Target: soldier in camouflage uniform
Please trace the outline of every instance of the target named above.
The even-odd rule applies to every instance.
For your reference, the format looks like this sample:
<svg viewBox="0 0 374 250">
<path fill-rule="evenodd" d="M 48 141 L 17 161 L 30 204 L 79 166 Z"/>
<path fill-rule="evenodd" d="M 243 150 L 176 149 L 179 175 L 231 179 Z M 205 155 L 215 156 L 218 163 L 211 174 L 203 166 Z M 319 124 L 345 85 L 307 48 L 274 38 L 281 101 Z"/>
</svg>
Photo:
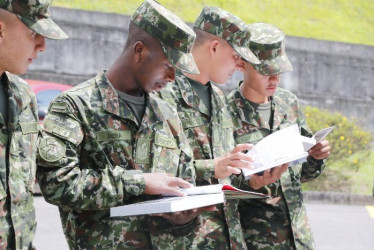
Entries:
<svg viewBox="0 0 374 250">
<path fill-rule="evenodd" d="M 251 36 L 250 47 L 252 51 L 260 60 L 262 64 L 254 65 L 244 61 L 241 66 L 244 72 L 244 82 L 240 82 L 238 87 L 229 95 L 228 99 L 233 112 L 235 128 L 235 139 L 237 143 L 256 143 L 273 132 L 297 123 L 302 135 L 310 137 L 312 134 L 308 127 L 296 96 L 287 90 L 278 87 L 281 73 L 291 71 L 292 67 L 285 53 L 284 33 L 273 25 L 261 23 L 257 23 L 248 26 Z M 306 215 L 300 183 L 312 180 L 320 175 L 325 166 L 324 160 L 329 154 L 330 149 L 328 141 L 324 140 L 312 148 L 305 163 L 292 166 L 288 168 L 288 164 L 266 171 L 261 175 L 252 175 L 250 181 L 242 181 L 240 188 L 264 193 L 275 197 L 271 203 L 263 200 L 240 200 L 239 207 L 244 236 L 249 249 L 315 249 L 313 238 Z"/>
<path fill-rule="evenodd" d="M 36 227 L 35 214 L 32 194 L 36 167 L 35 162 L 37 146 L 38 124 L 37 107 L 35 96 L 27 83 L 17 76 L 26 72 L 29 65 L 38 53 L 45 50 L 45 37 L 53 39 L 63 39 L 68 37 L 49 17 L 48 10 L 51 1 L 32 1 L 0 0 L 0 249 L 31 249 Z"/>
<path fill-rule="evenodd" d="M 47 201 L 58 206 L 66 238 L 71 249 L 151 249 L 159 246 L 152 246 L 149 225 L 155 217 L 142 216 L 120 217 L 110 218 L 109 208 L 148 198 L 146 195 L 155 195 L 166 193 L 182 195 L 178 187 L 191 187 L 195 177 L 192 161 L 192 153 L 175 109 L 157 97 L 151 96 L 150 92 L 159 90 L 175 78 L 175 67 L 187 73 L 199 73 L 190 51 L 196 34 L 181 20 L 156 2 L 151 0 L 146 0 L 135 12 L 131 19 L 127 42 L 122 53 L 109 70 L 101 72 L 95 77 L 73 88 L 55 99 L 50 105 L 48 114 L 44 120 L 39 146 L 37 163 L 38 167 L 37 174 L 42 193 Z M 184 230 L 184 221 L 178 219 L 156 227 L 165 231 L 178 231 L 179 226 Z"/>
<path fill-rule="evenodd" d="M 237 17 L 219 8 L 213 7 L 204 7 L 194 24 L 194 30 L 197 36 L 192 52 L 200 72 L 198 76 L 177 71 L 176 82 L 160 92 L 162 98 L 176 107 L 183 126 L 184 131 L 194 152 L 194 165 L 197 177 L 196 184 L 200 186 L 221 183 L 230 183 L 229 175 L 241 173 L 240 168 L 249 167 L 243 160 L 250 161 L 251 159 L 240 151 L 251 149 L 251 145 L 239 145 L 234 149 L 233 125 L 230 115 L 226 107 L 226 99 L 222 92 L 211 82 L 224 84 L 237 68 L 241 57 L 253 63 L 259 63 L 258 60 L 244 44 L 249 41 L 249 33 L 242 30 L 244 23 Z M 163 233 L 160 237 L 166 245 L 168 240 L 180 248 L 199 249 L 246 249 L 240 226 L 239 215 L 237 209 L 237 201 L 231 200 L 222 205 L 217 206 L 217 210 L 203 213 L 196 221 L 196 225 L 193 231 L 185 237 L 169 237 Z"/>
</svg>

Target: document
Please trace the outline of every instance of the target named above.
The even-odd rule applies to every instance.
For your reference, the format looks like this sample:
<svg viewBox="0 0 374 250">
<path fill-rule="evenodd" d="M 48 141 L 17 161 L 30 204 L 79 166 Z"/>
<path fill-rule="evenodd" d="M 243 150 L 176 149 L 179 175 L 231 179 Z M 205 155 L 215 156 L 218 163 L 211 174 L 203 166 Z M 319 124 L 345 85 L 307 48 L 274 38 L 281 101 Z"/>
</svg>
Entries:
<svg viewBox="0 0 374 250">
<path fill-rule="evenodd" d="M 213 205 L 223 203 L 224 203 L 225 199 L 265 199 L 270 197 L 265 194 L 241 190 L 229 185 L 218 184 L 214 185 L 195 187 L 181 190 L 187 195 L 183 197 L 164 197 L 160 199 L 146 201 L 133 204 L 110 208 L 110 217 L 123 216 L 131 216 L 162 213 L 177 212 Z"/>
<path fill-rule="evenodd" d="M 329 134 L 334 127 L 329 127 L 321 130 L 314 134 L 312 138 L 306 137 L 301 135 L 298 127 L 296 124 L 280 130 L 266 137 L 256 144 L 253 149 L 246 153 L 254 159 L 253 165 L 255 169 L 243 169 L 243 174 L 248 180 L 250 175 L 290 162 L 290 166 L 304 162 L 305 162 L 308 155 L 308 150 L 321 141 Z"/>
</svg>

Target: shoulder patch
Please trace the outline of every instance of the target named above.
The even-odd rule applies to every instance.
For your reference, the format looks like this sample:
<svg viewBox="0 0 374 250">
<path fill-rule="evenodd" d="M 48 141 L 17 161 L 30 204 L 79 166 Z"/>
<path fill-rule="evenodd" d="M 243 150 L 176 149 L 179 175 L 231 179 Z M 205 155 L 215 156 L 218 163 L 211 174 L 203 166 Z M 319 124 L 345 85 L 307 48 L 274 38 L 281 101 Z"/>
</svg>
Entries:
<svg viewBox="0 0 374 250">
<path fill-rule="evenodd" d="M 52 112 L 63 113 L 67 113 L 69 112 L 69 108 L 68 104 L 67 104 L 63 102 L 56 102 L 51 105 L 50 110 Z"/>
<path fill-rule="evenodd" d="M 66 153 L 66 145 L 60 140 L 56 138 L 52 137 L 48 137 L 46 138 L 42 138 L 39 144 L 38 150 L 39 152 L 40 157 L 47 162 L 55 162 L 61 159 Z"/>
<path fill-rule="evenodd" d="M 39 128 L 38 127 L 38 123 L 36 122 L 21 122 L 20 125 L 22 132 L 22 134 L 36 133 L 38 133 Z"/>
</svg>

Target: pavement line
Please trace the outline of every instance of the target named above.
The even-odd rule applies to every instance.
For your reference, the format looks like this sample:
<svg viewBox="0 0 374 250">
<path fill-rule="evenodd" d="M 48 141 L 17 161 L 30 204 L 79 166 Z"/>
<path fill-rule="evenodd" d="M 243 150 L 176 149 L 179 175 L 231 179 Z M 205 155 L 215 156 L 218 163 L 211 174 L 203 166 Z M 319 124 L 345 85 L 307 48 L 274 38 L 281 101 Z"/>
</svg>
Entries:
<svg viewBox="0 0 374 250">
<path fill-rule="evenodd" d="M 371 218 L 374 219 L 374 206 L 366 206 L 366 208 Z"/>
</svg>

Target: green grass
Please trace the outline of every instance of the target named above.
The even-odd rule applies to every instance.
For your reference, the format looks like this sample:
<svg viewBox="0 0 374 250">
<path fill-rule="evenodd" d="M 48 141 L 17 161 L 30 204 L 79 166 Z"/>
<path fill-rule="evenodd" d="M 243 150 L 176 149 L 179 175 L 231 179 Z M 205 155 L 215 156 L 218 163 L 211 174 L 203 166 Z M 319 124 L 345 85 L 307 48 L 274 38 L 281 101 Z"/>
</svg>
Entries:
<svg viewBox="0 0 374 250">
<path fill-rule="evenodd" d="M 159 0 L 159 2 L 188 22 L 193 22 L 204 5 L 211 5 L 220 7 L 229 11 L 237 15 L 248 23 L 257 22 L 266 22 L 274 24 L 283 30 L 287 35 L 351 43 L 370 45 L 374 45 L 374 0 L 269 0 Z M 55 0 L 53 3 L 54 6 L 126 14 L 132 14 L 142 1 L 138 0 Z"/>
</svg>

